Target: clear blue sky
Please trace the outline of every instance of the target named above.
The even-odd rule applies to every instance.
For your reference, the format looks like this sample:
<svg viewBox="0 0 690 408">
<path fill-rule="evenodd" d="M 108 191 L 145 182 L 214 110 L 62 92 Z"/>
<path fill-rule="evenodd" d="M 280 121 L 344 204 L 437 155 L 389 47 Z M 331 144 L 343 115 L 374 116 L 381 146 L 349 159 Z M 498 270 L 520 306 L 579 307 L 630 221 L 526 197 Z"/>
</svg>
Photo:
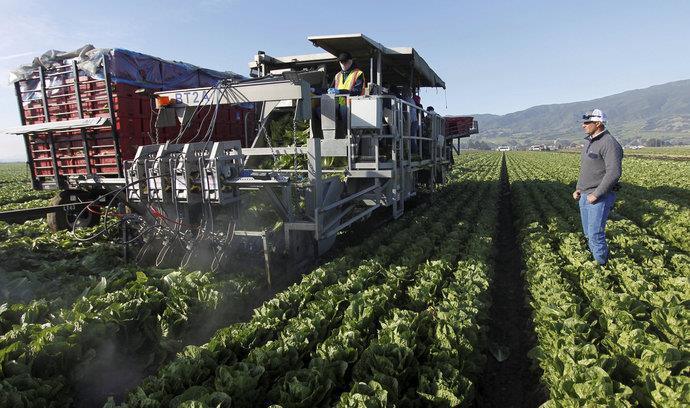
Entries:
<svg viewBox="0 0 690 408">
<path fill-rule="evenodd" d="M 119 47 L 216 69 L 247 73 L 247 63 L 259 49 L 275 56 L 317 52 L 305 37 L 315 35 L 361 32 L 387 46 L 413 46 L 447 83 L 447 92 L 432 90 L 421 93 L 423 105 L 433 105 L 442 114 L 492 113 L 505 114 L 536 105 L 584 100 L 690 77 L 690 2 L 684 1 L 430 1 L 247 1 L 243 0 L 157 1 L 11 1 L 1 0 L 0 29 L 0 128 L 18 125 L 16 101 L 6 79 L 10 69 L 50 49 L 71 50 L 90 42 L 97 47 Z M 0 160 L 23 159 L 23 146 L 16 136 L 0 135 Z"/>
</svg>

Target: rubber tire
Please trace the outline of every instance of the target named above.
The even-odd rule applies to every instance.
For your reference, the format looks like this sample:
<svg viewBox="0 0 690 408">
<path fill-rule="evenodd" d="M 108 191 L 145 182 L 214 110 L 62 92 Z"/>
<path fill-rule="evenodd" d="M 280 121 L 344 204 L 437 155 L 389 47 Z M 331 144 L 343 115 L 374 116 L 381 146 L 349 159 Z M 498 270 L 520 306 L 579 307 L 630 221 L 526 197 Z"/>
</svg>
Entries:
<svg viewBox="0 0 690 408">
<path fill-rule="evenodd" d="M 63 210 L 47 214 L 46 221 L 49 227 L 52 231 L 67 230 L 74 228 L 82 228 L 94 226 L 100 221 L 100 215 L 87 210 L 83 212 L 80 218 L 73 220 L 81 210 L 77 210 L 71 214 Z M 51 199 L 50 205 L 61 205 L 75 202 L 71 197 L 76 195 L 76 202 L 84 201 L 93 201 L 97 196 L 91 192 L 79 190 L 63 190 Z"/>
</svg>

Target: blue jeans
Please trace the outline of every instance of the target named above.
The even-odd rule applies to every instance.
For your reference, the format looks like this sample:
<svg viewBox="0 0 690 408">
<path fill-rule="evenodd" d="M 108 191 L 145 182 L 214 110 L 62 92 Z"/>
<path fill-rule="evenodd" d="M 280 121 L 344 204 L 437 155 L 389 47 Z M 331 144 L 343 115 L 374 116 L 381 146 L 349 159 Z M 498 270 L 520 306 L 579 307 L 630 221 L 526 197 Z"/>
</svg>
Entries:
<svg viewBox="0 0 690 408">
<path fill-rule="evenodd" d="M 602 265 L 607 264 L 609 253 L 605 235 L 605 225 L 610 211 L 615 201 L 616 196 L 616 192 L 609 192 L 592 204 L 587 202 L 587 194 L 582 194 L 579 201 L 580 212 L 584 235 L 586 236 L 590 250 L 597 262 Z"/>
</svg>

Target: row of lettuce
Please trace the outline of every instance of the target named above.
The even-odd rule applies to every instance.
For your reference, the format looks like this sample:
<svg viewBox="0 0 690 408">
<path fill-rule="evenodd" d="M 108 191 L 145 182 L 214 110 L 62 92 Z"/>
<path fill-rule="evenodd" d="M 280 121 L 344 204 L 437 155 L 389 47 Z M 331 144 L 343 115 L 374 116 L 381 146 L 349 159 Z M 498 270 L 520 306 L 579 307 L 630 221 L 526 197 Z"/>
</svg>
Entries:
<svg viewBox="0 0 690 408">
<path fill-rule="evenodd" d="M 690 220 L 690 165 L 686 162 L 649 160 L 636 158 L 625 158 L 623 164 L 622 188 L 617 194 L 616 211 L 621 217 L 626 218 L 643 228 L 651 235 L 665 241 L 686 253 L 690 253 Z M 578 159 L 575 155 L 523 153 L 520 157 L 533 163 L 539 163 L 543 168 L 547 168 L 551 177 L 550 181 L 573 185 L 578 176 Z"/>
<path fill-rule="evenodd" d="M 431 206 L 417 210 L 372 236 L 362 245 L 348 250 L 340 257 L 322 266 L 256 310 L 250 321 L 231 325 L 217 332 L 209 342 L 201 346 L 189 346 L 174 360 L 131 392 L 122 405 L 133 407 L 168 406 L 279 406 L 283 407 L 354 406 L 370 407 L 435 405 L 455 406 L 472 401 L 475 380 L 482 367 L 482 329 L 488 307 L 492 238 L 496 217 L 500 156 L 474 156 L 473 171 L 452 175 L 456 181 L 441 192 Z M 112 399 L 107 406 L 118 405 Z"/>
<path fill-rule="evenodd" d="M 454 181 L 432 205 L 422 205 L 311 273 L 301 281 L 255 310 L 253 318 L 218 331 L 205 346 L 190 346 L 130 394 L 125 402 L 132 406 L 202 403 L 212 407 L 233 400 L 233 406 L 252 406 L 266 402 L 290 406 L 311 406 L 368 399 L 383 406 L 399 399 L 449 401 L 455 404 L 472 397 L 472 382 L 481 365 L 479 321 L 486 312 L 490 239 L 496 215 L 480 203 L 496 201 L 499 157 L 495 156 L 466 157 L 464 164 L 476 170 L 452 175 Z M 141 376 L 165 364 L 181 345 L 190 343 L 189 334 L 199 331 L 210 311 L 243 309 L 237 305 L 255 300 L 256 282 L 236 276 L 220 277 L 208 273 L 119 267 L 88 272 L 89 258 L 96 264 L 100 256 L 118 262 L 107 244 L 84 244 L 42 231 L 43 225 L 5 226 L 1 248 L 6 254 L 23 252 L 39 256 L 52 250 L 69 255 L 74 262 L 52 276 L 67 276 L 63 285 L 0 306 L 0 406 L 45 406 L 96 405 L 99 396 L 90 395 L 89 389 L 107 387 L 109 376 L 134 364 Z M 13 271 L 31 281 L 30 264 Z M 408 343 L 391 343 L 405 328 Z M 387 370 L 406 370 L 408 382 L 398 383 L 401 372 Z M 388 350 L 387 360 L 380 360 L 380 348 Z M 404 395 L 413 384 L 420 392 Z M 222 316 L 218 321 L 236 321 L 241 319 Z M 480 220 L 479 224 L 463 222 L 467 219 Z M 58 261 L 46 255 L 45 263 Z M 417 365 L 407 370 L 411 358 Z M 41 273 L 50 277 L 48 266 Z"/>
<path fill-rule="evenodd" d="M 24 163 L 0 163 L 0 211 L 4 211 L 16 209 L 39 207 L 49 205 L 50 198 L 56 193 L 53 191 L 37 191 L 32 189 L 28 168 Z"/>
<path fill-rule="evenodd" d="M 119 260 L 107 243 L 83 244 L 67 236 L 47 234 L 39 222 L 1 228 L 0 252 L 11 261 L 3 265 L 24 282 L 38 282 L 21 296 L 5 293 L 0 315 L 0 406 L 97 405 L 83 391 L 94 386 L 93 378 L 114 373 L 103 364 L 128 355 L 122 364 L 137 363 L 141 375 L 157 371 L 124 398 L 111 399 L 106 406 L 250 406 L 319 407 L 451 406 L 472 405 L 475 381 L 482 369 L 493 234 L 499 190 L 500 155 L 476 154 L 461 157 L 452 181 L 431 204 L 421 205 L 314 271 L 255 310 L 250 320 L 224 327 L 202 346 L 189 346 L 170 361 L 180 346 L 190 343 L 189 333 L 199 332 L 208 311 L 231 310 L 255 300 L 256 282 L 240 276 L 220 276 L 197 272 L 127 268 L 103 268 L 98 259 Z M 618 406 L 669 407 L 690 405 L 690 310 L 690 259 L 682 231 L 688 224 L 684 170 L 671 161 L 658 178 L 645 176 L 649 160 L 626 159 L 624 185 L 608 226 L 612 259 L 603 269 L 592 262 L 580 230 L 577 203 L 569 199 L 577 174 L 577 161 L 564 154 L 510 153 L 506 156 L 525 267 L 525 276 L 538 344 L 530 355 L 538 364 L 550 396 L 546 406 L 614 405 Z M 50 287 L 50 263 L 54 263 L 64 279 Z M 31 262 L 44 262 L 38 275 L 29 275 L 32 263 L 20 260 L 26 253 Z M 67 264 L 59 264 L 59 253 L 66 254 Z M 219 321 L 242 320 L 223 315 Z"/>
<path fill-rule="evenodd" d="M 43 323 L 48 313 L 70 305 L 79 297 L 87 295 L 91 291 L 102 291 L 106 289 L 121 288 L 123 284 L 131 278 L 131 271 L 113 266 L 120 263 L 120 248 L 103 240 L 83 244 L 65 231 L 52 234 L 44 221 L 33 220 L 20 224 L 10 224 L 0 223 L 0 257 L 3 261 L 0 267 L 0 334 L 6 333 L 14 324 L 25 323 Z"/>
<path fill-rule="evenodd" d="M 654 180 L 641 177 L 639 186 L 629 184 L 635 177 L 635 163 L 624 162 L 628 182 L 624 184 L 619 196 L 628 203 L 615 208 L 607 227 L 612 257 L 606 267 L 600 267 L 592 261 L 580 229 L 577 203 L 570 198 L 577 175 L 577 162 L 563 164 L 563 155 L 513 153 L 506 155 L 513 197 L 526 269 L 525 273 L 538 343 L 532 354 L 543 371 L 542 379 L 549 389 L 550 399 L 545 406 L 580 406 L 595 404 L 637 407 L 677 407 L 690 405 L 690 285 L 690 257 L 678 240 L 655 227 L 654 219 L 676 209 L 672 206 L 655 213 L 645 205 L 638 209 L 648 221 L 625 218 L 633 206 L 648 200 L 664 200 L 666 205 L 674 198 L 664 194 Z"/>
<path fill-rule="evenodd" d="M 130 387 L 171 359 L 184 345 L 204 340 L 224 323 L 246 319 L 252 307 L 256 306 L 257 290 L 262 290 L 260 277 L 235 271 L 231 274 L 181 270 L 142 268 L 121 263 L 121 248 L 106 237 L 85 241 L 80 238 L 93 236 L 102 226 L 80 231 L 76 236 L 67 231 L 51 232 L 43 220 L 36 220 L 18 224 L 0 223 L 0 256 L 3 260 L 0 270 L 0 406 L 92 406 L 104 403 L 104 393 L 123 393 L 123 387 Z M 127 374 L 128 384 L 111 380 L 114 373 Z"/>
<path fill-rule="evenodd" d="M 660 157 L 664 158 L 685 159 L 690 159 L 690 147 L 683 147 L 680 146 L 676 147 L 649 147 L 638 149 L 625 149 L 625 155 L 634 157 L 639 156 Z"/>
</svg>

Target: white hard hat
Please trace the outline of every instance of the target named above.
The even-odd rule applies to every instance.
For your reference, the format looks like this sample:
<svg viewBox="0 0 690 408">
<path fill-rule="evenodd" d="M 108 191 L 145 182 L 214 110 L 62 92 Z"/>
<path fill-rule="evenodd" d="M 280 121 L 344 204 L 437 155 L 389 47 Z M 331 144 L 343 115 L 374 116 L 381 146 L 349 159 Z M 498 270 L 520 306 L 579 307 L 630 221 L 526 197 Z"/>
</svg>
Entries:
<svg viewBox="0 0 690 408">
<path fill-rule="evenodd" d="M 584 121 L 599 122 L 607 123 L 607 116 L 604 112 L 599 109 L 593 109 L 592 111 L 587 113 L 582 117 Z"/>
</svg>

